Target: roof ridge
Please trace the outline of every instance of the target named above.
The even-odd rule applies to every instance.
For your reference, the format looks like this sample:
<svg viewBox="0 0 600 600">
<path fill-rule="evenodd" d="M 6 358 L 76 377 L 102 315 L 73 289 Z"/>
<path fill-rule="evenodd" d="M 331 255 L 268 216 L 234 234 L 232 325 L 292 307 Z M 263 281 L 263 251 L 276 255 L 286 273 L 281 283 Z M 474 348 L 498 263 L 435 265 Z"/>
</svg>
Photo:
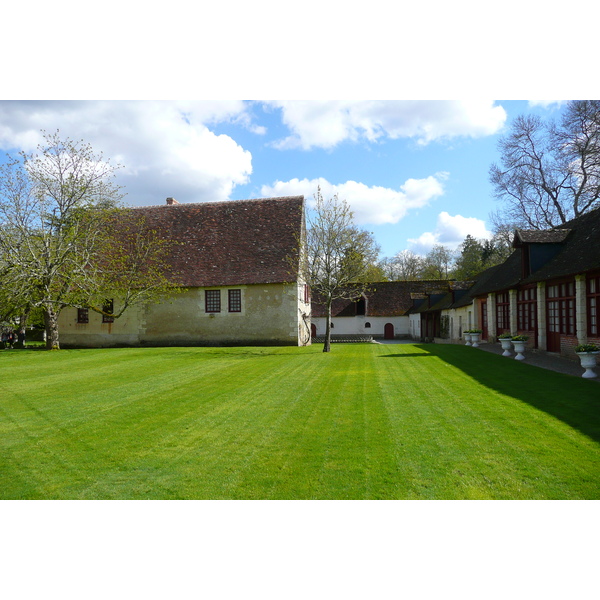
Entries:
<svg viewBox="0 0 600 600">
<path fill-rule="evenodd" d="M 143 208 L 160 208 L 170 206 L 176 207 L 189 206 L 223 205 L 234 203 L 252 203 L 272 201 L 304 200 L 304 195 L 295 195 L 293 196 L 288 196 L 270 197 L 250 199 L 235 199 L 215 201 L 197 202 L 179 202 L 173 205 L 162 204 L 138 206 L 131 206 L 125 207 L 134 209 Z"/>
</svg>

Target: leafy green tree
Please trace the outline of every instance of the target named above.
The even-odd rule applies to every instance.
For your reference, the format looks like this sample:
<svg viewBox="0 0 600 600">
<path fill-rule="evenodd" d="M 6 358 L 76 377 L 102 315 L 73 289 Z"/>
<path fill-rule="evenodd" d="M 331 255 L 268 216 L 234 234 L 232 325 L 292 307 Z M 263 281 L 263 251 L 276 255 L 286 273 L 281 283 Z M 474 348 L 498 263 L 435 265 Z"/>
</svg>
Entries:
<svg viewBox="0 0 600 600">
<path fill-rule="evenodd" d="M 420 276 L 425 279 L 447 279 L 449 275 L 454 259 L 453 253 L 444 246 L 440 244 L 436 244 L 424 258 Z"/>
<path fill-rule="evenodd" d="M 479 240 L 468 234 L 459 249 L 454 268 L 451 274 L 453 278 L 466 281 L 474 279 L 479 273 L 488 268 L 499 264 L 505 260 L 509 256 L 512 251 L 512 247 L 508 244 L 507 240 L 502 233 L 496 234 L 492 239 L 487 239 Z"/>
<path fill-rule="evenodd" d="M 307 219 L 307 237 L 305 259 L 302 264 L 302 277 L 325 302 L 327 319 L 324 352 L 330 352 L 331 336 L 331 309 L 333 300 L 340 298 L 354 299 L 360 296 L 368 287 L 368 281 L 372 273 L 372 266 L 377 260 L 378 248 L 371 233 L 360 229 L 354 224 L 353 213 L 345 200 L 340 200 L 337 195 L 329 199 L 324 199 L 319 188 L 315 195 L 316 207 Z"/>
<path fill-rule="evenodd" d="M 155 233 L 148 230 L 132 210 L 118 207 L 122 194 L 114 179 L 116 169 L 100 155 L 95 154 L 88 143 L 61 138 L 58 132 L 52 135 L 44 134 L 44 142 L 35 153 L 20 153 L 18 158 L 11 158 L 0 169 L 0 266 L 3 277 L 2 285 L 11 291 L 0 300 L 17 311 L 43 310 L 47 349 L 60 348 L 57 322 L 60 312 L 67 306 L 86 308 L 106 313 L 106 298 L 119 298 L 118 309 L 111 316 L 118 317 L 130 304 L 149 301 L 167 292 L 171 287 L 164 275 L 166 268 L 162 261 L 164 243 Z"/>
<path fill-rule="evenodd" d="M 467 281 L 475 278 L 477 274 L 485 269 L 483 260 L 484 248 L 483 244 L 471 235 L 467 235 L 460 247 L 458 256 L 457 257 L 453 274 L 454 278 L 460 280 Z"/>
</svg>

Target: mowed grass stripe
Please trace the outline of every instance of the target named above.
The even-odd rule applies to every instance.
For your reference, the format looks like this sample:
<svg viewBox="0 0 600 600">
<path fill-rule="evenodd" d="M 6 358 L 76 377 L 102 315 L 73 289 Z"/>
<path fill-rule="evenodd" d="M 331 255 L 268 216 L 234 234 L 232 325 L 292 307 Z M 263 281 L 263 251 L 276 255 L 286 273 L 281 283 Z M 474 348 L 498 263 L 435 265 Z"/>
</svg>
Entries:
<svg viewBox="0 0 600 600">
<path fill-rule="evenodd" d="M 9 498 L 599 498 L 599 430 L 597 385 L 541 370 L 470 348 L 428 345 L 335 345 L 331 354 L 323 354 L 320 348 L 181 348 L 2 353 L 0 367 L 4 376 L 9 365 L 12 384 L 0 406 L 0 495 Z"/>
</svg>

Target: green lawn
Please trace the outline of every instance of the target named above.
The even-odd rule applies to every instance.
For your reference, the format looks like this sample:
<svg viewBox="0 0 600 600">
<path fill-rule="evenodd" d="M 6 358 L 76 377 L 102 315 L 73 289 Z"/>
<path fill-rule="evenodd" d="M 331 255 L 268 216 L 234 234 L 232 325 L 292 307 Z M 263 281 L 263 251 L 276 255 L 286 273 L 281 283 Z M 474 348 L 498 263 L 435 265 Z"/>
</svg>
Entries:
<svg viewBox="0 0 600 600">
<path fill-rule="evenodd" d="M 502 499 L 600 499 L 600 384 L 548 371 L 466 346 L 416 345 L 336 344 L 328 355 L 319 344 L 308 348 L 167 348 L 40 351 L 7 350 L 0 352 L 0 499 Z"/>
</svg>

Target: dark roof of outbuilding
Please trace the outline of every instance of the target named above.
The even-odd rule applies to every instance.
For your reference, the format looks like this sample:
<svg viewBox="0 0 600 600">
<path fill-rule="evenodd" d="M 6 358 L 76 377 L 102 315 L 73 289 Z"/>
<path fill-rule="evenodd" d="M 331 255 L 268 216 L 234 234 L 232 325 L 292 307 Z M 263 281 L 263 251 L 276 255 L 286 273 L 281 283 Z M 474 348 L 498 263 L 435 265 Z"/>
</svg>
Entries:
<svg viewBox="0 0 600 600">
<path fill-rule="evenodd" d="M 454 291 L 454 302 L 452 294 L 448 293 L 443 296 L 436 296 L 432 291 L 427 300 L 415 300 L 410 312 L 417 313 L 469 306 L 474 299 L 491 293 L 515 288 L 519 285 L 591 271 L 600 271 L 600 209 L 597 209 L 565 224 L 563 228 L 544 231 L 534 231 L 516 230 L 515 235 L 515 250 L 503 263 L 489 268 L 482 272 L 475 278 L 475 282 L 447 282 Z M 559 251 L 540 268 L 527 278 L 522 279 L 522 248 L 529 244 L 546 244 L 559 247 Z"/>
<path fill-rule="evenodd" d="M 569 234 L 571 230 L 567 229 L 539 230 L 521 230 L 517 229 L 515 232 L 515 237 L 513 242 L 513 246 L 517 246 L 521 243 L 559 243 L 564 241 Z"/>
<path fill-rule="evenodd" d="M 367 316 L 403 316 L 413 305 L 411 294 L 424 294 L 447 290 L 448 281 L 442 280 L 424 280 L 422 281 L 404 281 L 382 282 L 369 284 L 369 289 L 365 294 L 367 304 L 366 309 Z M 332 302 L 332 317 L 354 316 L 354 300 L 337 299 Z M 319 295 L 314 292 L 312 302 L 312 316 L 317 317 L 326 317 L 326 307 Z"/>
<path fill-rule="evenodd" d="M 481 273 L 477 280 L 475 285 L 470 289 L 470 296 L 473 298 L 477 296 L 491 292 L 513 288 L 519 283 L 521 276 L 521 249 L 513 251 L 504 262 Z"/>
<path fill-rule="evenodd" d="M 291 197 L 200 203 L 190 203 L 144 207 L 132 209 L 144 215 L 148 225 L 163 237 L 177 243 L 169 253 L 169 262 L 174 272 L 176 283 L 183 286 L 190 287 L 292 282 L 298 278 L 288 259 L 298 257 L 299 244 L 304 228 L 304 196 Z"/>
<path fill-rule="evenodd" d="M 600 208 L 589 212 L 565 224 L 565 228 L 571 229 L 571 234 L 563 241 L 561 250 L 543 266 L 524 280 L 523 283 L 534 282 L 592 271 L 600 268 Z"/>
<path fill-rule="evenodd" d="M 544 231 L 517 231 L 515 239 L 517 249 L 507 258 L 505 262 L 482 273 L 469 293 L 472 298 L 492 292 L 515 288 L 519 285 L 579 274 L 600 269 L 600 209 L 595 209 L 565 224 L 561 228 Z M 522 277 L 522 251 L 528 244 L 545 244 L 558 246 L 558 251 L 542 266 L 525 278 Z"/>
</svg>

